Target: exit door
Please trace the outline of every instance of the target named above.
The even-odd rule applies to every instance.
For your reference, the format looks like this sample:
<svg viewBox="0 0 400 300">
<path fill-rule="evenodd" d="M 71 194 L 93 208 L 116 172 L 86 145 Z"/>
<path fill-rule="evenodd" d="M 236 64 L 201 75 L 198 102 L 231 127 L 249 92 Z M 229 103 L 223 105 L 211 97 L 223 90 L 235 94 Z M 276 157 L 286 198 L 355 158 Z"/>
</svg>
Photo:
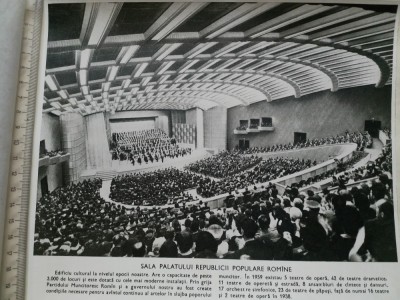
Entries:
<svg viewBox="0 0 400 300">
<path fill-rule="evenodd" d="M 307 134 L 306 133 L 298 132 L 294 132 L 294 144 L 302 143 L 306 142 L 307 136 Z"/>
<path fill-rule="evenodd" d="M 381 128 L 381 121 L 376 120 L 372 119 L 373 120 L 366 120 L 365 123 L 365 131 L 369 132 L 369 134 L 373 137 L 378 138 L 379 136 L 379 131 Z"/>
<path fill-rule="evenodd" d="M 249 140 L 242 139 L 240 140 L 239 141 L 239 149 L 241 150 L 245 150 L 249 149 L 250 146 L 249 141 Z"/>
<path fill-rule="evenodd" d="M 42 196 L 48 193 L 49 191 L 48 187 L 48 183 L 47 176 L 43 177 L 45 178 L 42 178 L 40 182 L 41 186 L 41 190 Z"/>
</svg>

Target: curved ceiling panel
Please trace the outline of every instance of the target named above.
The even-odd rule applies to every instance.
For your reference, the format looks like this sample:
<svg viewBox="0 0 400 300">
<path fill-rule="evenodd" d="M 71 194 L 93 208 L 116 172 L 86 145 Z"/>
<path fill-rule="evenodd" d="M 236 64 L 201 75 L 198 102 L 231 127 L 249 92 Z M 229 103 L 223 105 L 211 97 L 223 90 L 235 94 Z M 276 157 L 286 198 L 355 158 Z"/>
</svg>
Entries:
<svg viewBox="0 0 400 300">
<path fill-rule="evenodd" d="M 60 32 L 52 32 L 61 24 L 50 24 L 43 110 L 57 114 L 70 111 L 77 111 L 85 115 L 96 112 L 138 109 L 188 109 L 194 107 L 206 109 L 219 105 L 230 107 L 264 101 L 273 101 L 292 96 L 299 98 L 305 95 L 325 90 L 335 91 L 346 88 L 367 85 L 383 86 L 391 83 L 395 12 L 390 8 L 374 10 L 348 6 L 283 3 L 162 3 L 89 3 L 75 10 L 71 10 L 71 14 L 79 14 L 82 25 L 80 32 L 63 36 Z M 50 16 L 62 7 L 53 3 L 49 8 Z M 143 17 L 144 23 L 139 26 L 131 14 Z"/>
</svg>

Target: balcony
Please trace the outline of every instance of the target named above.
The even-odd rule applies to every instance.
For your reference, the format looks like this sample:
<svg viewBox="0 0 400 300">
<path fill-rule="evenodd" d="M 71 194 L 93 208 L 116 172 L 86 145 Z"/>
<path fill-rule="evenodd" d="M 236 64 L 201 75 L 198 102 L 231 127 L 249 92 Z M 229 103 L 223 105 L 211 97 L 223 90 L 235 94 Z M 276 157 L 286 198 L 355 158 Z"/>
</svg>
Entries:
<svg viewBox="0 0 400 300">
<path fill-rule="evenodd" d="M 256 127 L 250 127 L 246 129 L 247 133 L 255 133 L 259 132 L 258 126 Z"/>
<path fill-rule="evenodd" d="M 234 129 L 234 134 L 239 135 L 244 135 L 248 134 L 247 129 L 245 128 L 238 128 Z"/>
<path fill-rule="evenodd" d="M 237 135 L 243 135 L 251 133 L 270 132 L 274 131 L 275 129 L 272 122 L 272 118 L 268 117 L 265 117 L 260 119 L 240 120 L 240 126 L 239 126 L 235 129 L 234 130 L 234 134 Z"/>
<path fill-rule="evenodd" d="M 39 160 L 39 167 L 44 166 L 46 166 L 58 164 L 69 160 L 70 156 L 69 152 L 64 154 L 59 154 L 52 156 L 46 155 L 42 156 Z"/>
<path fill-rule="evenodd" d="M 268 131 L 266 132 L 270 131 L 274 131 L 275 128 L 272 126 L 264 126 L 262 125 L 258 127 L 258 131 L 261 132 Z"/>
</svg>

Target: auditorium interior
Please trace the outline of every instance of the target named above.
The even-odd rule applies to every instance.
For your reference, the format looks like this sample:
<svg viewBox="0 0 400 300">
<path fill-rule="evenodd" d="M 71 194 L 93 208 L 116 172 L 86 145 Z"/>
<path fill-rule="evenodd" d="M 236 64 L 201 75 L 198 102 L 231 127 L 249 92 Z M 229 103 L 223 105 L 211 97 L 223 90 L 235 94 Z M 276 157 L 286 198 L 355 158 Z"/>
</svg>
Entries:
<svg viewBox="0 0 400 300">
<path fill-rule="evenodd" d="M 365 5 L 237 2 L 182 2 L 122 3 L 50 4 L 48 10 L 48 41 L 41 115 L 37 188 L 35 254 L 73 255 L 104 256 L 108 248 L 109 256 L 135 256 L 140 249 L 126 250 L 125 244 L 113 237 L 110 246 L 103 237 L 100 248 L 92 237 L 85 248 L 80 238 L 67 242 L 66 236 L 56 237 L 54 227 L 59 227 L 71 236 L 74 232 L 66 218 L 80 210 L 88 210 L 74 220 L 74 227 L 91 231 L 94 223 L 105 231 L 130 232 L 139 227 L 154 236 L 159 228 L 154 223 L 169 223 L 176 235 L 177 252 L 184 257 L 186 236 L 183 232 L 195 223 L 218 239 L 222 228 L 226 237 L 236 237 L 229 230 L 242 228 L 245 239 L 253 235 L 253 223 L 257 223 L 261 231 L 264 218 L 281 225 L 274 239 L 284 238 L 283 232 L 291 232 L 290 245 L 303 244 L 305 260 L 330 260 L 333 256 L 306 246 L 321 240 L 321 231 L 318 227 L 296 234 L 304 217 L 319 209 L 318 218 L 330 219 L 328 211 L 345 211 L 344 216 L 362 221 L 335 225 L 319 220 L 329 240 L 332 231 L 350 236 L 353 244 L 335 240 L 333 248 L 344 245 L 348 252 L 336 251 L 341 260 L 366 258 L 354 249 L 360 228 L 368 235 L 371 209 L 388 217 L 393 200 L 391 150 L 393 50 L 396 6 Z M 214 245 L 209 236 L 197 235 L 198 257 L 269 259 L 290 259 L 282 245 L 273 253 L 247 252 L 240 248 L 225 252 L 219 240 L 216 254 L 200 244 Z M 373 242 L 366 252 L 375 260 L 397 260 L 394 227 L 385 235 L 388 251 L 377 250 Z M 145 255 L 172 255 L 175 246 L 166 242 L 155 248 L 156 239 Z M 60 221 L 45 220 L 50 213 L 60 216 Z M 40 242 L 48 231 L 53 242 Z M 105 224 L 101 219 L 103 211 L 108 211 Z M 349 209 L 338 208 L 344 200 Z M 88 208 L 84 201 L 94 201 Z M 141 240 L 138 232 L 134 240 Z"/>
</svg>

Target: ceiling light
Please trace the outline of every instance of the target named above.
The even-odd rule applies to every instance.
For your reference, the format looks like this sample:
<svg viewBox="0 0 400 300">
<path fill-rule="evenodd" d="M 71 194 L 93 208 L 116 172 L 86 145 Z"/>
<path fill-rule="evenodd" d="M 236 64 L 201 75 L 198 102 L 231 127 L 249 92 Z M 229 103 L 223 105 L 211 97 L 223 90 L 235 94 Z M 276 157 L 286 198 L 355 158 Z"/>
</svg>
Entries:
<svg viewBox="0 0 400 300">
<path fill-rule="evenodd" d="M 177 43 L 173 44 L 165 44 L 159 51 L 162 53 L 155 59 L 157 60 L 161 60 L 168 56 L 171 53 L 180 46 L 183 45 L 180 43 Z"/>
<path fill-rule="evenodd" d="M 148 63 L 143 63 L 141 64 L 140 64 L 137 70 L 134 75 L 134 79 L 135 78 L 139 77 L 148 65 Z"/>
<path fill-rule="evenodd" d="M 139 48 L 138 44 L 133 46 L 125 47 L 122 48 L 121 53 L 124 51 L 126 51 L 120 61 L 121 64 L 126 64 L 131 58 Z"/>
<path fill-rule="evenodd" d="M 151 79 L 151 77 L 147 77 L 143 78 L 143 79 L 141 83 L 143 86 L 146 86 Z"/>
<path fill-rule="evenodd" d="M 171 61 L 169 62 L 164 64 L 164 65 L 157 74 L 160 75 L 164 73 L 167 69 L 175 63 L 175 61 Z"/>
<path fill-rule="evenodd" d="M 57 81 L 54 75 L 48 75 L 45 77 L 45 81 L 48 87 L 51 91 L 56 91 L 58 90 L 58 86 Z"/>
<path fill-rule="evenodd" d="M 79 81 L 81 86 L 87 85 L 87 70 L 80 70 L 79 73 Z"/>
<path fill-rule="evenodd" d="M 122 85 L 123 90 L 124 89 L 128 88 L 131 83 L 131 80 L 130 79 L 126 79 L 126 81 L 125 79 Z"/>
<path fill-rule="evenodd" d="M 83 86 L 82 85 L 81 90 L 83 94 L 84 95 L 88 95 L 89 93 L 89 91 L 88 86 Z"/>
<path fill-rule="evenodd" d="M 115 80 L 117 74 L 119 69 L 119 66 L 113 66 L 108 68 L 108 81 L 112 81 Z"/>
<path fill-rule="evenodd" d="M 200 60 L 191 60 L 193 61 L 189 61 L 186 65 L 187 66 L 185 66 L 179 70 L 179 73 L 182 73 L 189 69 L 191 67 L 199 61 Z"/>
<path fill-rule="evenodd" d="M 81 50 L 80 57 L 80 69 L 87 69 L 89 67 L 89 63 L 92 50 L 90 49 L 86 49 L 82 51 Z"/>
<path fill-rule="evenodd" d="M 161 84 L 167 80 L 170 76 L 171 75 L 166 75 L 162 76 L 158 82 L 160 84 Z"/>
<path fill-rule="evenodd" d="M 58 91 L 59 96 L 63 99 L 67 99 L 68 97 L 68 96 L 65 90 L 60 90 L 62 91 Z"/>
<path fill-rule="evenodd" d="M 104 92 L 108 92 L 110 88 L 111 84 L 110 82 L 106 82 L 102 84 L 102 88 Z"/>
</svg>

